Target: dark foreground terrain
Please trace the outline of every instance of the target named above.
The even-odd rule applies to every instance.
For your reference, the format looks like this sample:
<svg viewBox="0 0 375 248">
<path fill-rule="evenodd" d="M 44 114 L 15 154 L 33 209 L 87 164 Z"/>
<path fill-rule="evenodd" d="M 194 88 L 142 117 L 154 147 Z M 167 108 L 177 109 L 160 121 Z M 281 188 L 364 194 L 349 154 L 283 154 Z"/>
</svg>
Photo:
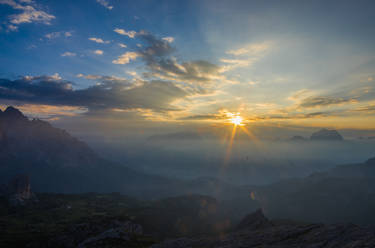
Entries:
<svg viewBox="0 0 375 248">
<path fill-rule="evenodd" d="M 205 196 L 194 195 L 169 198 L 155 201 L 140 201 L 117 193 L 109 194 L 97 194 L 93 193 L 72 195 L 37 193 L 37 199 L 32 202 L 27 202 L 23 205 L 13 206 L 5 197 L 1 197 L 0 214 L 0 247 L 155 247 L 288 247 L 375 247 L 375 235 L 373 231 L 352 224 L 332 225 L 297 223 L 289 221 L 269 221 L 260 210 L 246 216 L 239 222 L 233 221 L 225 208 L 213 198 Z"/>
</svg>

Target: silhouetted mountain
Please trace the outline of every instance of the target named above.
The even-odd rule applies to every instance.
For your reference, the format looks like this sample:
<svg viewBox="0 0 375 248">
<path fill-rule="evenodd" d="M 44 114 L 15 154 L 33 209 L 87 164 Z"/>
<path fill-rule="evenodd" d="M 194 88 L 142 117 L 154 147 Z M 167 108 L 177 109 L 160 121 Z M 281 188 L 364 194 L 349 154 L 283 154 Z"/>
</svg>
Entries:
<svg viewBox="0 0 375 248">
<path fill-rule="evenodd" d="M 207 194 L 217 197 L 230 198 L 240 194 L 245 194 L 244 190 L 239 190 L 230 185 L 221 183 L 220 192 L 216 186 L 203 182 L 193 182 L 172 179 L 140 172 L 106 160 L 97 155 L 89 146 L 68 134 L 65 130 L 54 127 L 47 122 L 35 119 L 30 121 L 18 110 L 9 106 L 5 111 L 0 113 L 0 182 L 7 182 L 16 175 L 22 173 L 30 175 L 31 184 L 36 192 L 52 192 L 71 193 L 94 192 L 119 192 L 133 196 L 151 199 L 186 194 Z"/>
<path fill-rule="evenodd" d="M 306 138 L 302 137 L 303 136 L 295 135 L 297 136 L 293 136 L 290 140 L 291 141 L 299 142 L 302 141 L 306 141 Z"/>
<path fill-rule="evenodd" d="M 9 180 L 17 174 L 22 173 L 28 174 L 35 190 L 41 192 L 56 192 L 75 193 L 92 191 L 103 192 L 108 192 L 117 191 L 132 194 L 136 192 L 140 194 L 144 193 L 148 196 L 163 195 L 163 190 L 168 189 L 172 185 L 178 184 L 179 182 L 156 176 L 147 175 L 110 162 L 101 158 L 89 147 L 83 142 L 71 136 L 64 130 L 56 128 L 51 125 L 47 122 L 39 120 L 29 120 L 18 110 L 12 107 L 8 107 L 5 111 L 0 113 L 0 130 L 1 138 L 0 157 L 1 161 L 0 170 L 0 180 L 4 182 Z M 167 191 L 170 195 L 171 190 Z M 159 189 L 160 193 L 156 194 Z"/>
<path fill-rule="evenodd" d="M 330 141 L 339 141 L 343 140 L 343 138 L 339 133 L 339 132 L 335 130 L 322 129 L 312 134 L 310 138 L 312 140 Z"/>
<path fill-rule="evenodd" d="M 253 193 L 256 198 L 269 216 L 280 218 L 287 218 L 306 221 L 323 222 L 349 222 L 375 226 L 375 217 L 372 212 L 375 207 L 375 157 L 361 164 L 354 164 L 338 166 L 326 172 L 316 173 L 306 178 L 285 180 L 274 184 L 262 187 L 252 187 Z"/>
</svg>

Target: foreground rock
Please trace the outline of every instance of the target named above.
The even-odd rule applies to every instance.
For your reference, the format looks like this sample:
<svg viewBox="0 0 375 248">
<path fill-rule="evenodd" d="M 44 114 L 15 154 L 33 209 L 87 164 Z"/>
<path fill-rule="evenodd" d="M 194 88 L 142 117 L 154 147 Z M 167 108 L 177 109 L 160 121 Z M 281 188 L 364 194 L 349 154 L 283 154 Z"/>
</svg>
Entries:
<svg viewBox="0 0 375 248">
<path fill-rule="evenodd" d="M 36 196 L 35 195 L 31 190 L 30 181 L 28 175 L 20 174 L 15 177 L 6 185 L 2 185 L 0 191 L 0 195 L 2 195 L 8 198 L 10 205 L 15 206 L 23 206 L 27 204 L 27 203 L 36 202 L 37 200 Z"/>
<path fill-rule="evenodd" d="M 98 223 L 94 222 L 90 222 L 73 225 L 66 233 L 51 240 L 50 243 L 51 247 L 62 247 L 71 248 L 76 247 L 80 248 L 97 247 L 126 247 L 135 243 L 140 243 L 140 238 L 143 234 L 143 230 L 141 225 L 129 221 L 125 221 L 111 220 L 113 221 Z"/>
<path fill-rule="evenodd" d="M 290 248 L 317 248 L 324 247 L 337 248 L 370 247 L 375 247 L 375 234 L 371 231 L 351 224 L 335 225 L 313 224 L 295 224 L 291 223 L 281 224 L 275 224 L 268 220 L 263 216 L 262 212 L 258 210 L 257 212 L 246 217 L 240 225 L 238 230 L 229 234 L 220 237 L 197 239 L 182 238 L 174 240 L 168 240 L 160 244 L 151 246 L 154 248 L 168 248 L 177 247 L 181 248 L 206 247 L 235 248 L 245 247 Z M 249 220 L 254 220 L 254 223 L 250 223 Z"/>
</svg>

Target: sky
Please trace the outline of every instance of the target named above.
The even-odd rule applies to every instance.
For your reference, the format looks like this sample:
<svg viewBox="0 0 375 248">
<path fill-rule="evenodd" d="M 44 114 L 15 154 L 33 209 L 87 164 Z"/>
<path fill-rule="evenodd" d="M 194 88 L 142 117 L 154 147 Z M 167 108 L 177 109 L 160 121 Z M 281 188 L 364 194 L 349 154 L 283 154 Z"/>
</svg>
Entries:
<svg viewBox="0 0 375 248">
<path fill-rule="evenodd" d="M 15 105 L 29 116 L 45 119 L 73 131 L 116 133 L 150 135 L 156 133 L 191 131 L 220 134 L 222 130 L 230 130 L 236 120 L 249 131 L 283 137 L 283 129 L 298 134 L 321 128 L 348 130 L 354 135 L 375 136 L 375 3 L 371 1 L 168 1 L 144 0 L 133 1 L 117 0 L 49 1 L 35 0 L 0 0 L 0 108 Z"/>
</svg>

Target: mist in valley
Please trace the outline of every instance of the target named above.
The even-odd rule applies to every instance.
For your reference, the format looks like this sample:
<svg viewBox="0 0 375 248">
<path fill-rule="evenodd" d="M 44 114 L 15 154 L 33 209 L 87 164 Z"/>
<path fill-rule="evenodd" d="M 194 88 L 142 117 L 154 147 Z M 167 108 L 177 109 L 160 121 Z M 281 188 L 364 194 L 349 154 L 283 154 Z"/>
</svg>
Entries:
<svg viewBox="0 0 375 248">
<path fill-rule="evenodd" d="M 210 138 L 193 138 L 189 139 L 179 138 L 170 138 L 163 136 L 159 138 L 143 138 L 130 142 L 127 138 L 119 139 L 99 140 L 89 139 L 89 144 L 104 157 L 134 169 L 148 173 L 182 179 L 194 179 L 202 177 L 213 177 L 237 185 L 263 185 L 294 177 L 305 177 L 315 172 L 324 171 L 339 165 L 362 162 L 374 155 L 375 140 L 368 139 L 364 140 L 359 139 L 338 141 L 317 141 L 305 140 L 301 141 L 283 140 L 276 141 L 264 140 L 255 141 L 239 139 L 234 141 L 230 150 L 228 141 L 224 142 L 218 139 Z"/>
</svg>

